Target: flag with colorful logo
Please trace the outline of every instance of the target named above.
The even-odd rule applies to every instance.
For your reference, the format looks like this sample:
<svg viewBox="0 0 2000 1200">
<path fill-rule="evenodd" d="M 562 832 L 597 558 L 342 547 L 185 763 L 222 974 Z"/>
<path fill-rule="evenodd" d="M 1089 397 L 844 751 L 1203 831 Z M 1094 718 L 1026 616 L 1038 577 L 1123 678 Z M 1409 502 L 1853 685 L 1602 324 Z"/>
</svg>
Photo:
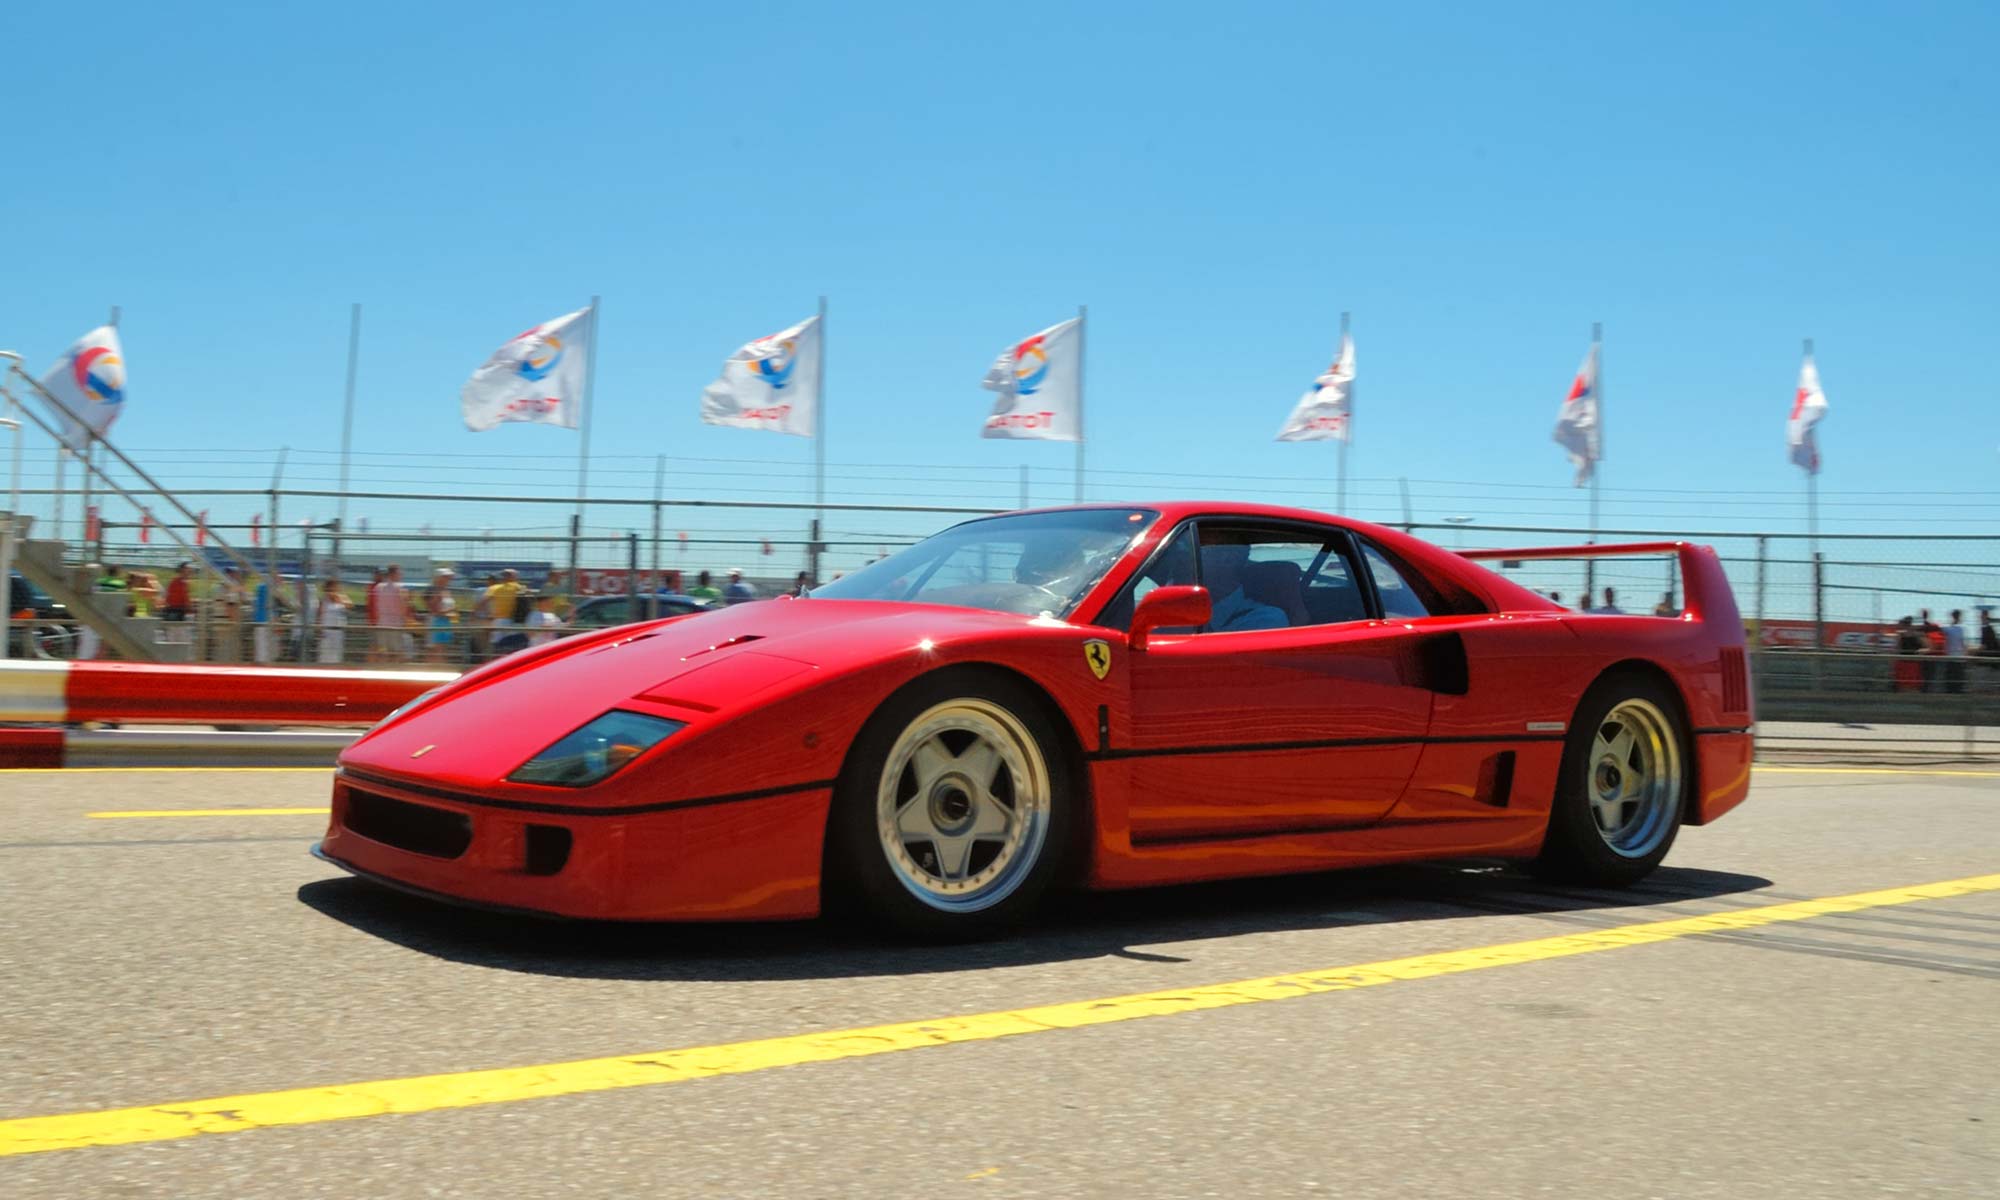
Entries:
<svg viewBox="0 0 2000 1200">
<path fill-rule="evenodd" d="M 1815 429 L 1827 412 L 1828 403 L 1821 386 L 1814 359 L 1809 351 L 1804 358 L 1787 427 L 1787 439 L 1791 461 L 1811 474 L 1818 474 L 1820 467 L 1820 457 L 1817 447 Z"/>
<path fill-rule="evenodd" d="M 1576 471 L 1574 485 L 1581 488 L 1590 480 L 1597 462 L 1602 459 L 1601 429 L 1599 409 L 1599 346 L 1594 341 L 1573 382 L 1561 409 L 1554 431 L 1554 440 L 1566 450 Z"/>
<path fill-rule="evenodd" d="M 585 308 L 531 328 L 505 343 L 472 375 L 461 391 L 462 416 L 469 431 L 485 431 L 507 422 L 537 422 L 575 429 L 581 424 L 586 393 L 589 340 L 594 334 L 593 309 Z"/>
<path fill-rule="evenodd" d="M 999 394 L 984 425 L 981 437 L 1073 441 L 1081 440 L 1082 318 L 1073 318 L 1022 340 L 997 356 L 981 385 Z"/>
<path fill-rule="evenodd" d="M 117 327 L 108 325 L 92 330 L 72 345 L 39 382 L 42 389 L 70 411 L 66 415 L 56 403 L 47 404 L 64 444 L 71 450 L 82 454 L 90 435 L 104 436 L 122 411 L 126 388 L 126 371 Z"/>
<path fill-rule="evenodd" d="M 1301 398 L 1274 440 L 1291 442 L 1322 440 L 1350 441 L 1353 394 L 1355 375 L 1355 351 L 1351 334 L 1343 333 L 1338 354 L 1334 361 Z"/>
<path fill-rule="evenodd" d="M 816 434 L 823 349 L 823 326 L 817 315 L 785 329 L 749 342 L 727 357 L 720 377 L 703 390 L 700 415 L 704 423 L 726 427 L 758 429 L 812 438 Z"/>
</svg>

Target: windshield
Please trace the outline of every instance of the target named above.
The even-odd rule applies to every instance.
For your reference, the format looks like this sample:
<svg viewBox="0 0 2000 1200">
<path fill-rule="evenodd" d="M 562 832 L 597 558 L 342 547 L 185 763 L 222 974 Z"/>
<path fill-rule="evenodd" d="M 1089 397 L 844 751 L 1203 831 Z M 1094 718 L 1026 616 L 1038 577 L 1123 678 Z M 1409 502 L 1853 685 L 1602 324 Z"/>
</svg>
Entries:
<svg viewBox="0 0 2000 1200">
<path fill-rule="evenodd" d="M 812 597 L 920 602 L 1031 615 L 1066 616 L 1159 515 L 1150 509 L 1062 509 L 981 519 L 958 525 L 813 591 Z"/>
</svg>

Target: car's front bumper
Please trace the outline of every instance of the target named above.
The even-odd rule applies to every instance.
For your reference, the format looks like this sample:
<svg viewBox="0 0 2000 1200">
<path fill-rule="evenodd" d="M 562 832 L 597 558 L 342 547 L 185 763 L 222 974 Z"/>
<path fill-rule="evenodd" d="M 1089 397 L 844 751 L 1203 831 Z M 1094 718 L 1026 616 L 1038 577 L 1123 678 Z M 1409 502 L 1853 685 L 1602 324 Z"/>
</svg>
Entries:
<svg viewBox="0 0 2000 1200">
<path fill-rule="evenodd" d="M 314 855 L 358 876 L 438 899 L 487 907 L 575 918 L 625 920 L 718 920 L 799 918 L 818 913 L 822 842 L 831 790 L 823 786 L 634 814 L 600 815 L 565 805 L 565 811 L 519 811 L 479 797 L 341 772 L 336 774 L 329 830 Z"/>
</svg>

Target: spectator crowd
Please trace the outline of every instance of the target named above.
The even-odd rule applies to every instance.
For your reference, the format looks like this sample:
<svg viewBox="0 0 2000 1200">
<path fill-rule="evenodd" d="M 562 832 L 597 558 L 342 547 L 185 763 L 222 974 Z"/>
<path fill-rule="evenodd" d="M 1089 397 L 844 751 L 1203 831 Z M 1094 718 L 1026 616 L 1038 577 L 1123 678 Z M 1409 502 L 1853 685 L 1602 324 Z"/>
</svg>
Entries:
<svg viewBox="0 0 2000 1200">
<path fill-rule="evenodd" d="M 451 567 L 437 567 L 421 586 L 407 580 L 399 563 L 376 567 L 366 585 L 350 584 L 333 575 L 310 581 L 287 576 L 274 590 L 271 578 L 260 575 L 250 584 L 237 567 L 224 568 L 220 579 L 199 577 L 194 563 L 182 562 L 163 580 L 152 571 L 114 565 L 86 568 L 94 592 L 123 595 L 125 616 L 159 618 L 159 643 L 191 643 L 201 625 L 204 642 L 199 657 L 224 661 L 471 665 L 554 640 L 571 629 L 645 618 L 646 607 L 621 606 L 616 617 L 578 614 L 592 597 L 571 597 L 559 591 L 564 573 L 550 572 L 545 590 L 532 589 L 515 569 L 495 570 L 476 582 L 463 579 Z M 740 569 L 732 569 L 721 587 L 706 569 L 684 590 L 680 571 L 664 572 L 657 597 L 673 612 L 738 604 L 761 597 Z M 98 636 L 85 623 L 78 623 L 75 655 L 93 659 L 103 652 Z M 802 595 L 808 584 L 803 572 L 785 594 Z"/>
</svg>

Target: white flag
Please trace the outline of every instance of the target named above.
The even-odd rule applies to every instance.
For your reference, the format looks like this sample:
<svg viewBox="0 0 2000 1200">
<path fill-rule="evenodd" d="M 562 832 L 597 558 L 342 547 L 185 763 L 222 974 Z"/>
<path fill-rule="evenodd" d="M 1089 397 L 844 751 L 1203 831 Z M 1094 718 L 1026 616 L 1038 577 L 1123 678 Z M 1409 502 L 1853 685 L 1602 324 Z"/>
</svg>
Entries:
<svg viewBox="0 0 2000 1200">
<path fill-rule="evenodd" d="M 531 328 L 503 345 L 473 374 L 461 391 L 462 416 L 469 431 L 486 431 L 506 422 L 525 421 L 577 428 L 582 420 L 590 339 L 594 334 L 594 310 L 586 308 Z"/>
<path fill-rule="evenodd" d="M 999 355 L 983 380 L 982 387 L 1000 393 L 984 426 L 982 438 L 1081 441 L 1081 318 L 1074 318 L 1030 336 Z"/>
<path fill-rule="evenodd" d="M 1344 332 L 1336 359 L 1301 398 L 1275 438 L 1280 441 L 1351 440 L 1351 420 L 1355 373 L 1355 352 L 1352 337 Z"/>
<path fill-rule="evenodd" d="M 1602 459 L 1601 428 L 1599 420 L 1598 347 L 1594 342 L 1569 391 L 1554 430 L 1554 440 L 1565 448 L 1576 471 L 1574 485 L 1581 488 L 1592 476 L 1595 464 Z"/>
<path fill-rule="evenodd" d="M 64 444 L 77 453 L 82 453 L 88 440 L 85 431 L 100 436 L 105 435 L 122 410 L 126 389 L 126 370 L 116 327 L 107 325 L 93 330 L 73 344 L 40 380 L 41 386 L 75 414 L 75 421 L 47 403 Z"/>
<path fill-rule="evenodd" d="M 760 429 L 806 437 L 816 436 L 824 334 L 819 316 L 813 316 L 791 327 L 757 339 L 736 350 L 725 362 L 721 377 L 704 389 L 701 404 L 701 419 L 708 424 L 739 428 Z"/>
<path fill-rule="evenodd" d="M 1808 353 L 1803 362 L 1787 427 L 1787 438 L 1791 461 L 1811 474 L 1819 473 L 1820 461 L 1814 429 L 1827 413 L 1828 403 L 1821 387 L 1814 359 Z"/>
</svg>

